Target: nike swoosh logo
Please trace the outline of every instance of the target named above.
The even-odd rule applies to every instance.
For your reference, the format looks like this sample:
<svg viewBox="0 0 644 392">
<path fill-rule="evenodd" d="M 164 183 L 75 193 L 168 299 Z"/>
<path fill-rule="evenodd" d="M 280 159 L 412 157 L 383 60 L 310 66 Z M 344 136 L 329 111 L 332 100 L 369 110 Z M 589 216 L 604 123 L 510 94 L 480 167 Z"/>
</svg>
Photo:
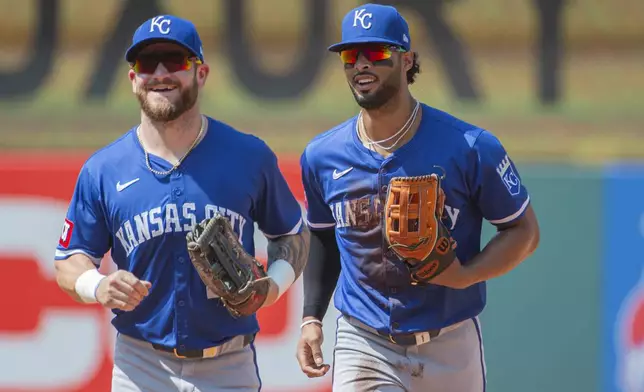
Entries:
<svg viewBox="0 0 644 392">
<path fill-rule="evenodd" d="M 119 192 L 123 191 L 125 189 L 131 185 L 139 181 L 139 177 L 135 179 L 130 181 L 123 184 L 121 184 L 119 180 L 116 185 L 116 190 Z"/>
<path fill-rule="evenodd" d="M 343 176 L 349 172 L 353 169 L 353 167 L 349 167 L 349 168 L 344 170 L 340 172 L 337 171 L 337 169 L 334 169 L 333 174 L 333 178 L 334 180 L 338 179 Z"/>
</svg>

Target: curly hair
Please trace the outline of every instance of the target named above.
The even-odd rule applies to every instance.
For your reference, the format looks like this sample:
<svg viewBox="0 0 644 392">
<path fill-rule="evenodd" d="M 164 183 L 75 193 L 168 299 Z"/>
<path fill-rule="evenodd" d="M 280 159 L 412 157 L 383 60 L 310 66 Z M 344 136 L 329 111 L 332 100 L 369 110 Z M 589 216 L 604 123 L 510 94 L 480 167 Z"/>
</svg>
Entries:
<svg viewBox="0 0 644 392">
<path fill-rule="evenodd" d="M 415 81 L 417 74 L 421 73 L 420 68 L 420 64 L 418 60 L 418 54 L 417 52 L 413 52 L 413 63 L 411 68 L 407 71 L 406 75 L 408 84 L 413 84 Z"/>
</svg>

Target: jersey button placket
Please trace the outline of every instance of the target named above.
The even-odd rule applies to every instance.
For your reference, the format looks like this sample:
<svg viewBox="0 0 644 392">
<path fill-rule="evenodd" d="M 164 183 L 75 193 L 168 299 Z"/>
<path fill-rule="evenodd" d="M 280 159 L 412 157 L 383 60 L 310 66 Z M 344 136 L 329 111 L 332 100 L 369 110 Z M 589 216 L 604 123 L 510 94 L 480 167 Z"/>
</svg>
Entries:
<svg viewBox="0 0 644 392">
<path fill-rule="evenodd" d="M 387 177 L 388 171 L 386 165 L 390 162 L 389 158 L 382 163 L 378 172 L 378 183 L 380 191 L 379 195 L 382 201 L 387 194 L 388 184 L 388 175 Z"/>
<path fill-rule="evenodd" d="M 188 280 L 189 273 L 188 269 L 189 265 L 185 261 L 185 256 L 181 253 L 174 254 L 175 266 L 175 314 L 177 319 L 176 328 L 176 337 L 180 349 L 185 349 L 185 343 L 188 338 L 187 322 L 188 316 L 188 306 L 186 306 L 186 298 L 188 298 L 189 283 Z M 184 178 L 179 170 L 177 170 L 171 174 L 170 183 L 170 198 L 176 205 L 179 212 L 180 212 L 185 201 L 185 194 L 184 189 L 185 187 Z M 181 227 L 186 223 L 180 218 Z"/>
<path fill-rule="evenodd" d="M 392 280 L 392 261 L 390 261 L 391 255 L 385 237 L 382 240 L 382 260 L 385 266 L 385 271 L 387 290 L 388 293 L 387 298 L 388 305 L 384 307 L 389 309 L 388 315 L 392 331 L 394 332 L 396 323 L 391 323 L 392 314 L 395 310 L 395 301 L 389 296 L 394 295 L 398 292 L 397 287 L 393 286 L 397 283 L 390 284 L 396 280 Z M 391 158 L 386 158 L 381 165 L 378 174 L 378 182 L 379 188 L 378 197 L 380 201 L 378 213 L 382 216 L 386 202 L 389 179 L 388 175 L 389 171 L 386 166 L 391 163 Z"/>
<path fill-rule="evenodd" d="M 170 186 L 171 184 L 170 193 L 171 199 L 176 201 L 178 205 L 182 204 L 184 200 L 180 200 L 182 195 L 184 194 L 184 188 L 185 186 L 181 172 L 177 170 L 170 175 Z"/>
<path fill-rule="evenodd" d="M 190 296 L 188 295 L 189 285 L 188 278 L 189 274 L 186 267 L 190 263 L 185 263 L 185 258 L 179 254 L 175 258 L 176 261 L 175 266 L 175 312 L 177 320 L 176 326 L 177 330 L 177 342 L 185 342 L 188 338 L 189 333 L 187 324 L 189 307 L 187 304 L 186 299 Z"/>
</svg>

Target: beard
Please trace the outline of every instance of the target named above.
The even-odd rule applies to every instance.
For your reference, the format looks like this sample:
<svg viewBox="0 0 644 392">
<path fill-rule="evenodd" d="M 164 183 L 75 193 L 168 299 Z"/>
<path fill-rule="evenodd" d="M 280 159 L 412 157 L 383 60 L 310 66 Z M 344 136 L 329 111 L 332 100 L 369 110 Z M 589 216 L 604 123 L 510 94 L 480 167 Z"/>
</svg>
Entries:
<svg viewBox="0 0 644 392">
<path fill-rule="evenodd" d="M 195 72 L 191 85 L 187 87 L 178 86 L 177 88 L 180 92 L 180 96 L 174 102 L 169 100 L 153 100 L 148 99 L 149 89 L 152 85 L 138 88 L 136 94 L 138 100 L 142 111 L 152 120 L 158 122 L 168 122 L 176 120 L 183 114 L 194 107 L 198 97 L 198 87 L 196 74 Z M 164 82 L 162 83 L 171 85 L 176 84 L 173 82 Z"/>
<path fill-rule="evenodd" d="M 397 94 L 400 89 L 400 84 L 399 73 L 396 68 L 387 79 L 381 81 L 380 85 L 373 90 L 366 93 L 362 93 L 356 90 L 353 85 L 350 86 L 355 100 L 359 106 L 367 110 L 380 108 L 386 104 Z"/>
</svg>

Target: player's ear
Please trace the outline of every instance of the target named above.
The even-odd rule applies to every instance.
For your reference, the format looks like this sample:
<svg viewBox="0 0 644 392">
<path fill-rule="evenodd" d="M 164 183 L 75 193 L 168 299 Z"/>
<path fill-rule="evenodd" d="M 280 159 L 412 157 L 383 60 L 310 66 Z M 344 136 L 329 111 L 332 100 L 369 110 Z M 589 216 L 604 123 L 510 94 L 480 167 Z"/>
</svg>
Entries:
<svg viewBox="0 0 644 392">
<path fill-rule="evenodd" d="M 197 79 L 200 87 L 203 87 L 209 74 L 210 69 L 208 65 L 206 64 L 202 64 L 200 65 L 199 65 L 196 71 L 197 73 Z"/>
<path fill-rule="evenodd" d="M 132 86 L 132 90 L 136 93 L 136 74 L 131 68 L 128 73 L 128 77 L 131 82 Z"/>
<path fill-rule="evenodd" d="M 406 74 L 413 66 L 414 62 L 414 53 L 410 51 L 408 52 L 402 53 L 403 68 Z"/>
</svg>

